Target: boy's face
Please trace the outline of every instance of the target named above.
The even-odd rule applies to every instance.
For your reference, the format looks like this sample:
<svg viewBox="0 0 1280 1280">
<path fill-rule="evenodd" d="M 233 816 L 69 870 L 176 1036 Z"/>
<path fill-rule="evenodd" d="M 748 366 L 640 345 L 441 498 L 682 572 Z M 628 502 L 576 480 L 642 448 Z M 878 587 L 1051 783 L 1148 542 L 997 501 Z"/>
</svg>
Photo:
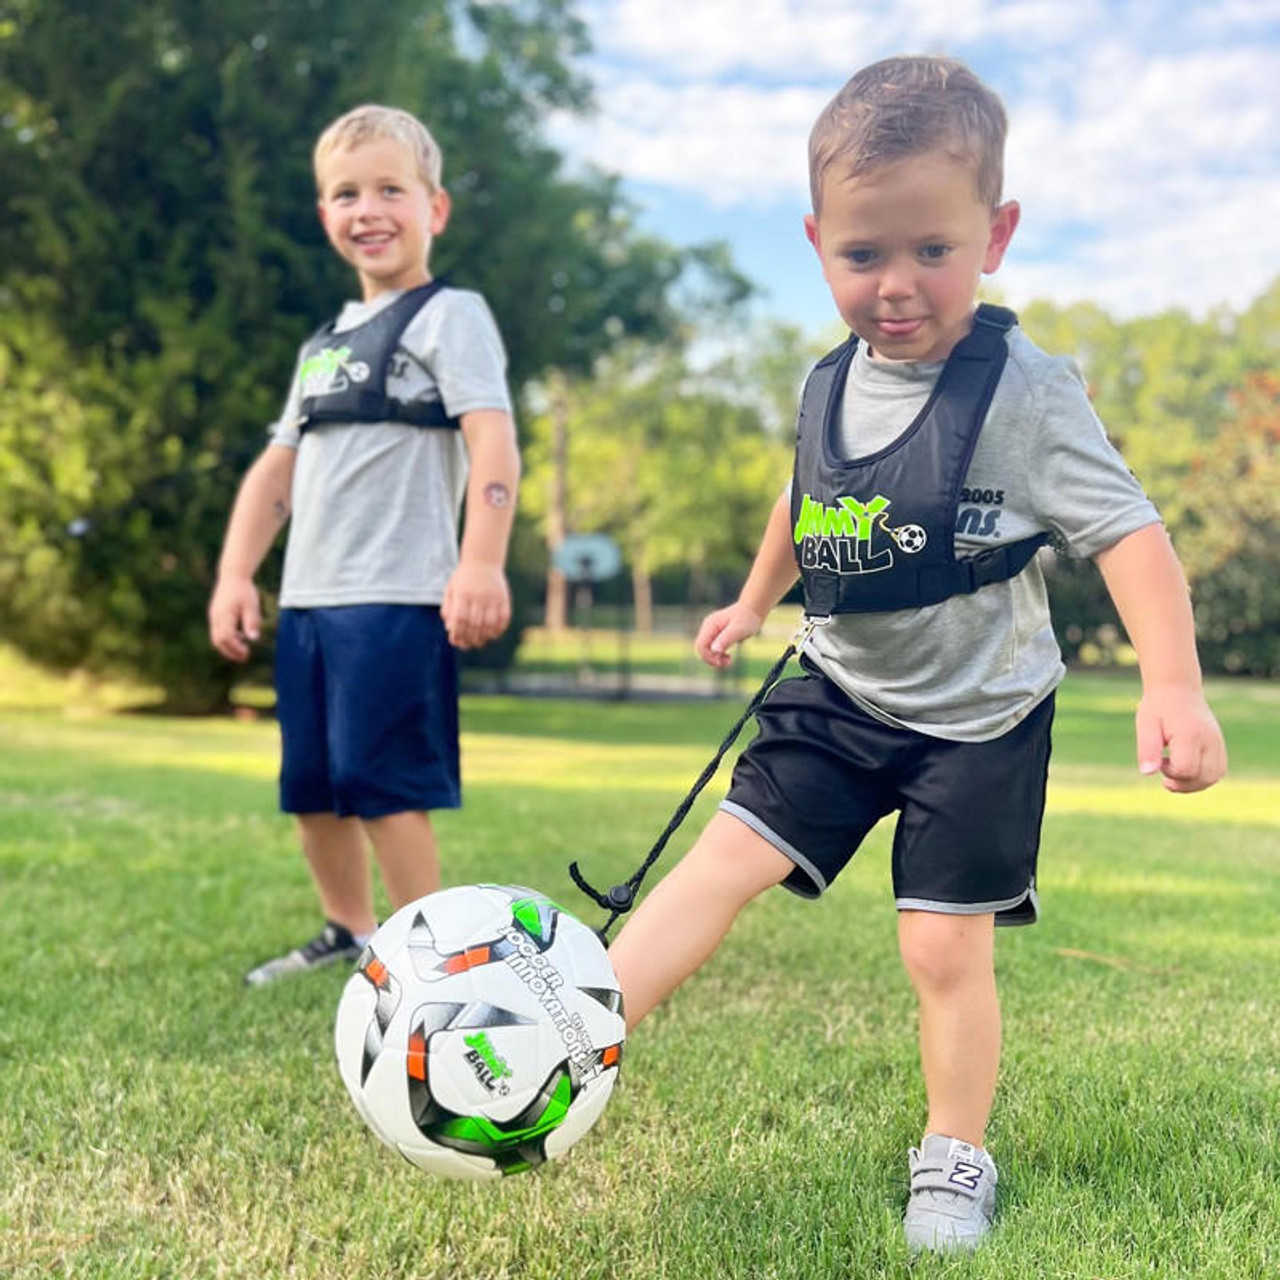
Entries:
<svg viewBox="0 0 1280 1280">
<path fill-rule="evenodd" d="M 976 197 L 972 168 L 939 151 L 897 160 L 851 179 L 832 167 L 823 180 L 821 214 L 806 216 L 805 227 L 843 320 L 870 347 L 875 358 L 920 361 L 942 360 L 969 333 L 980 276 L 997 270 L 1019 219 L 1019 207 L 1012 201 L 993 211 Z"/>
<path fill-rule="evenodd" d="M 327 154 L 318 166 L 319 214 L 329 240 L 339 255 L 357 270 L 366 301 L 386 291 L 410 288 L 429 281 L 428 256 L 432 238 L 445 228 L 450 204 L 444 191 L 430 191 L 419 175 L 410 149 L 395 139 L 383 138 Z"/>
</svg>

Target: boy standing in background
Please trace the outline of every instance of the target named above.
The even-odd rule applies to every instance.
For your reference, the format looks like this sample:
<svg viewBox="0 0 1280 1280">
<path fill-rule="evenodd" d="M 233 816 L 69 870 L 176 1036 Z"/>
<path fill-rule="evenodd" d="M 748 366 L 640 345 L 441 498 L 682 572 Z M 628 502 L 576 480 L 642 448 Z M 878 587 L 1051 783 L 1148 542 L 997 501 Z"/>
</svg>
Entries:
<svg viewBox="0 0 1280 1280">
<path fill-rule="evenodd" d="M 243 662 L 260 631 L 260 609 L 254 574 L 286 520 L 290 522 L 280 601 L 275 680 L 282 737 L 280 808 L 297 816 L 301 842 L 326 922 L 313 940 L 253 969 L 245 980 L 255 985 L 358 955 L 376 926 L 367 843 L 371 844 L 393 909 L 439 888 L 440 879 L 430 810 L 460 806 L 455 648 L 475 648 L 499 636 L 511 619 L 504 565 L 514 513 L 519 463 L 501 336 L 482 297 L 431 279 L 430 248 L 450 217 L 438 146 L 420 121 L 398 109 L 366 104 L 330 124 L 313 153 L 320 217 L 332 247 L 356 272 L 362 294 L 303 346 L 284 410 L 266 448 L 244 477 L 231 514 L 209 610 L 210 640 L 225 657 Z M 461 543 L 456 532 L 464 494 L 466 514 Z"/>
</svg>

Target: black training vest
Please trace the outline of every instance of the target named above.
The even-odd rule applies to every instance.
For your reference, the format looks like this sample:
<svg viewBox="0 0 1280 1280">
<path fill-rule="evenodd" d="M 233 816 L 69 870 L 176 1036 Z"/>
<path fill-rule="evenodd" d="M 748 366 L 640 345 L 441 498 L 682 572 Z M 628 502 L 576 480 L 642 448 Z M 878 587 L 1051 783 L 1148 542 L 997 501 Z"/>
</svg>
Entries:
<svg viewBox="0 0 1280 1280">
<path fill-rule="evenodd" d="M 836 453 L 842 394 L 858 340 L 855 335 L 822 359 L 810 374 L 801 399 L 791 500 L 791 524 L 808 616 L 823 617 L 839 613 L 882 612 L 927 606 L 1014 576 L 1025 568 L 1048 535 L 1040 534 L 957 560 L 954 542 L 961 488 L 1007 356 L 1006 332 L 1017 321 L 1013 311 L 984 304 L 976 310 L 972 332 L 954 347 L 924 408 L 901 436 L 876 454 L 844 462 Z"/>
<path fill-rule="evenodd" d="M 445 285 L 438 279 L 407 291 L 363 324 L 335 335 L 333 320 L 321 328 L 306 343 L 301 354 L 299 378 L 305 393 L 309 380 L 321 389 L 303 397 L 300 409 L 300 433 L 322 423 L 349 424 L 393 421 L 419 427 L 458 429 L 460 420 L 447 414 L 440 400 L 403 402 L 392 398 L 385 393 L 387 376 L 404 330 L 427 302 Z"/>
</svg>

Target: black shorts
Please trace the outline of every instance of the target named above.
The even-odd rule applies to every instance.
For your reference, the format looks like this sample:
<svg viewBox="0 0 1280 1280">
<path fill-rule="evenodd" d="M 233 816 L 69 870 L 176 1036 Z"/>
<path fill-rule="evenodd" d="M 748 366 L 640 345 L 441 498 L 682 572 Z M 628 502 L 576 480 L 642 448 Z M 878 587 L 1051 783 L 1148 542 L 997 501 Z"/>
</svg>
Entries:
<svg viewBox="0 0 1280 1280">
<path fill-rule="evenodd" d="M 780 681 L 756 713 L 760 732 L 739 758 L 722 808 L 749 825 L 796 864 L 783 884 L 801 896 L 818 897 L 851 859 L 867 833 L 889 812 L 899 811 L 892 851 L 893 884 L 897 907 L 953 914 L 995 913 L 998 924 L 1031 924 L 1038 918 L 1035 873 L 1046 786 L 1054 696 L 1049 694 L 1013 730 L 984 743 L 951 741 L 886 724 L 862 710 L 826 676 L 810 668 L 807 675 Z"/>
<path fill-rule="evenodd" d="M 449 644 L 438 606 L 370 604 L 321 608 L 283 608 L 276 643 L 277 710 L 282 734 L 280 805 L 285 812 L 376 818 L 407 811 L 455 808 L 460 805 L 457 672 L 454 652 Z"/>
</svg>

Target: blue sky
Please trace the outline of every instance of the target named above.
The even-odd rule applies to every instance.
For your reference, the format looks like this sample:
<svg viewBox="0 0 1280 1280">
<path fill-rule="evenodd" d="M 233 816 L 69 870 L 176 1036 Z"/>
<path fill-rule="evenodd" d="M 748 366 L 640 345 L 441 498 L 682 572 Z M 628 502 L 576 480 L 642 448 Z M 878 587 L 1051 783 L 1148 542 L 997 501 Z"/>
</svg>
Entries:
<svg viewBox="0 0 1280 1280">
<path fill-rule="evenodd" d="M 1090 298 L 1123 318 L 1178 305 L 1200 315 L 1218 303 L 1242 308 L 1280 274 L 1280 0 L 692 0 L 582 0 L 595 48 L 588 62 L 600 108 L 593 120 L 555 120 L 554 140 L 576 158 L 622 175 L 649 228 L 678 244 L 714 238 L 729 241 L 739 266 L 765 289 L 764 307 L 812 332 L 828 331 L 837 321 L 801 224 L 808 209 L 805 152 L 808 130 L 821 107 L 859 65 L 899 52 L 946 53 L 963 58 L 1002 95 L 1011 119 L 1005 194 L 1022 202 L 1023 220 L 995 284 L 1012 305 L 1043 297 L 1061 303 Z"/>
</svg>

